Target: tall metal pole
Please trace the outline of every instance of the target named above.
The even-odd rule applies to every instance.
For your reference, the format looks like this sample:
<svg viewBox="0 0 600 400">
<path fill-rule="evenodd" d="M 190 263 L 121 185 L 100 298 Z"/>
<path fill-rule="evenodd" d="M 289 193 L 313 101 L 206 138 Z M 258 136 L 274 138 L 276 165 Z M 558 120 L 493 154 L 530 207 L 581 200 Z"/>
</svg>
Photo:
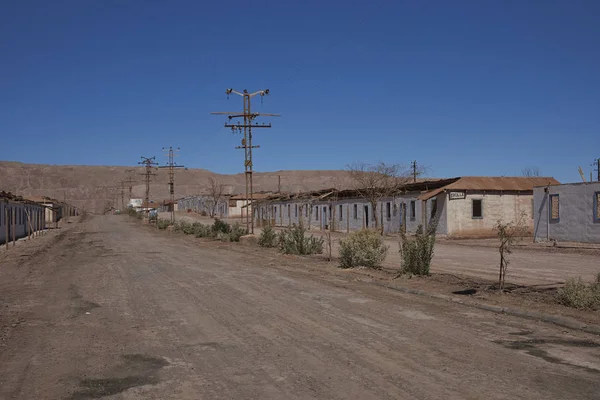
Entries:
<svg viewBox="0 0 600 400">
<path fill-rule="evenodd" d="M 251 113 L 251 98 L 257 95 L 264 96 L 270 94 L 268 89 L 250 93 L 246 90 L 239 92 L 232 89 L 227 89 L 225 94 L 229 95 L 233 93 L 243 97 L 243 113 L 241 114 L 234 112 L 215 112 L 211 114 L 223 114 L 228 115 L 229 120 L 236 118 L 243 118 L 243 124 L 236 123 L 232 124 L 226 124 L 223 126 L 231 128 L 234 133 L 243 131 L 242 145 L 235 148 L 240 149 L 244 149 L 245 158 L 244 163 L 246 194 L 245 196 L 246 202 L 245 206 L 246 210 L 246 225 L 249 232 L 254 234 L 253 183 L 253 172 L 252 149 L 261 147 L 252 145 L 252 128 L 270 128 L 272 124 L 259 124 L 253 122 L 256 117 L 263 116 L 281 116 L 277 114 Z"/>
<path fill-rule="evenodd" d="M 155 161 L 155 157 L 145 157 L 141 156 L 142 161 L 137 164 L 144 165 L 145 169 L 145 174 L 141 174 L 145 176 L 145 181 L 146 187 L 145 194 L 146 218 L 149 223 L 150 217 L 149 213 L 150 195 L 150 185 L 151 177 L 157 175 L 154 173 L 152 173 L 152 167 L 159 165 Z M 142 204 L 142 209 L 144 208 L 144 204 Z"/>
<path fill-rule="evenodd" d="M 171 222 L 174 223 L 175 221 L 174 205 L 175 195 L 174 187 L 175 179 L 174 180 L 175 173 L 175 169 L 180 168 L 184 168 L 184 165 L 176 165 L 174 159 L 177 153 L 180 149 L 178 148 L 174 149 L 170 146 L 167 151 L 166 147 L 161 148 L 167 153 L 165 153 L 168 157 L 168 162 L 165 166 L 161 166 L 158 168 L 168 168 L 169 178 L 169 190 L 171 207 L 170 211 L 171 215 Z"/>
</svg>

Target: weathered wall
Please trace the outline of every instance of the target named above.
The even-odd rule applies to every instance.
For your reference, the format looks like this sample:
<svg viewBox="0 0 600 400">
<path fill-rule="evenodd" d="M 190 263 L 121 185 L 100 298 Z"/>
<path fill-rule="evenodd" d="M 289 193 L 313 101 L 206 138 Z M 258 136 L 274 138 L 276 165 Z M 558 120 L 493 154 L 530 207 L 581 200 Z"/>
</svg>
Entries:
<svg viewBox="0 0 600 400">
<path fill-rule="evenodd" d="M 333 224 L 335 231 L 359 230 L 365 227 L 375 228 L 375 217 L 379 220 L 379 228 L 383 222 L 385 233 L 394 233 L 400 230 L 402 215 L 402 203 L 406 208 L 406 225 L 408 233 L 414 233 L 419 225 L 423 223 L 422 212 L 424 208 L 422 201 L 418 200 L 419 193 L 411 193 L 392 198 L 383 199 L 378 205 L 375 216 L 371 206 L 368 202 L 361 198 L 345 199 L 340 199 L 336 201 L 315 201 L 309 204 L 304 201 L 293 200 L 287 201 L 279 201 L 259 206 L 257 217 L 257 224 L 265 224 L 270 217 L 274 222 L 276 226 L 285 226 L 301 223 L 311 229 L 323 229 L 325 225 Z M 437 214 L 440 218 L 438 233 L 446 234 L 447 225 L 446 220 L 446 194 L 439 194 L 438 199 Z M 432 199 L 427 202 L 426 223 L 429 223 Z M 415 217 L 411 218 L 411 204 L 413 200 L 415 205 Z M 390 213 L 388 218 L 387 207 L 388 202 L 390 206 Z M 356 214 L 353 212 L 356 204 Z"/>
<path fill-rule="evenodd" d="M 201 215 L 204 211 L 209 216 L 213 205 L 213 200 L 208 196 L 193 196 L 178 200 L 177 206 L 178 210 L 183 211 L 191 210 Z M 224 218 L 228 217 L 228 201 L 222 198 L 215 209 L 216 213 L 215 215 L 220 218 Z"/>
<path fill-rule="evenodd" d="M 591 183 L 581 183 L 550 186 L 546 194 L 543 187 L 534 189 L 535 218 L 535 241 L 542 241 L 548 238 L 564 241 L 600 243 L 600 216 L 594 213 L 595 202 L 594 197 L 596 193 L 600 192 L 600 181 Z M 553 194 L 559 194 L 559 219 L 548 224 L 549 210 L 549 196 Z"/>
<path fill-rule="evenodd" d="M 525 217 L 525 222 L 531 232 L 533 232 L 532 203 L 533 195 L 524 193 L 480 193 L 468 191 L 464 199 L 449 200 L 447 203 L 447 229 L 449 237 L 490 237 L 496 234 L 492 229 L 499 219 L 505 222 L 516 221 L 523 213 Z M 482 199 L 482 218 L 472 218 L 472 203 L 474 199 Z"/>
<path fill-rule="evenodd" d="M 33 232 L 43 229 L 43 207 L 31 204 L 26 204 L 0 200 L 0 244 L 6 244 L 7 226 L 8 228 L 8 238 L 11 242 L 13 238 L 13 228 L 15 235 L 15 239 L 19 239 L 27 236 L 29 228 Z M 27 213 L 29 213 L 30 218 L 28 222 Z M 5 211 L 8 211 L 8 219 Z M 13 223 L 13 212 L 14 214 L 14 226 Z"/>
</svg>

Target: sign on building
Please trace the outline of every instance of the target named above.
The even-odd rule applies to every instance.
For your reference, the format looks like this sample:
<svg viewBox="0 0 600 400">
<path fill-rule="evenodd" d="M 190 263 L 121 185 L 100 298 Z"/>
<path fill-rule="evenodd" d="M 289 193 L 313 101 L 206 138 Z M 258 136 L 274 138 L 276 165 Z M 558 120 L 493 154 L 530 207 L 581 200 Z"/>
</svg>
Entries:
<svg viewBox="0 0 600 400">
<path fill-rule="evenodd" d="M 466 192 L 462 191 L 456 191 L 452 192 L 453 191 L 449 192 L 449 200 L 465 199 L 466 197 Z"/>
</svg>

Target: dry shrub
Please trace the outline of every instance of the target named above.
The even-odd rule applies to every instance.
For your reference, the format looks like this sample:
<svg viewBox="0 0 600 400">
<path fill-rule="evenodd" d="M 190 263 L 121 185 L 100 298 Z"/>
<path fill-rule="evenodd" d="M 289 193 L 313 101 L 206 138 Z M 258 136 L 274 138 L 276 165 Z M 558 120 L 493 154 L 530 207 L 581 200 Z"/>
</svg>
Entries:
<svg viewBox="0 0 600 400">
<path fill-rule="evenodd" d="M 340 241 L 340 248 L 339 252 L 340 260 L 340 266 L 343 268 L 361 267 L 376 268 L 380 267 L 386 257 L 389 247 L 384 245 L 383 237 L 377 231 L 363 229 L 349 234 L 346 239 Z"/>
<path fill-rule="evenodd" d="M 594 309 L 600 307 L 600 273 L 599 273 L 594 283 L 588 284 L 583 281 L 581 277 L 575 278 L 568 278 L 563 288 L 559 289 L 557 293 L 557 298 L 558 302 L 567 306 L 580 309 Z"/>
</svg>

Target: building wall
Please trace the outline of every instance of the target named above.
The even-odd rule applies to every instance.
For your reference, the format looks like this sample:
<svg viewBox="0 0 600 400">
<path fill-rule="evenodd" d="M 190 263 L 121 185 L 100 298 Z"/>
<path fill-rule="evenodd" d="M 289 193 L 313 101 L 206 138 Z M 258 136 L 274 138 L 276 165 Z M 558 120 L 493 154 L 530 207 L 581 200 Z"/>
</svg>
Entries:
<svg viewBox="0 0 600 400">
<path fill-rule="evenodd" d="M 4 200 L 0 200 L 0 244 L 5 244 L 8 235 L 8 240 L 12 242 L 13 236 L 13 229 L 15 239 L 19 239 L 27 236 L 28 232 L 32 233 L 43 229 L 43 207 L 36 204 L 26 204 Z M 7 218 L 6 211 L 8 211 L 8 220 Z M 13 222 L 13 214 L 14 216 L 14 225 Z"/>
<path fill-rule="evenodd" d="M 548 238 L 563 241 L 600 243 L 600 218 L 599 211 L 593 212 L 597 205 L 594 198 L 600 191 L 600 182 L 583 183 L 549 186 L 547 194 L 544 187 L 534 188 L 534 194 L 535 214 L 534 231 L 535 241 L 542 241 Z M 549 209 L 549 196 L 558 194 L 559 214 L 559 220 L 551 220 L 548 225 Z"/>
<path fill-rule="evenodd" d="M 309 203 L 297 200 L 281 201 L 260 204 L 255 220 L 259 226 L 264 225 L 270 220 L 277 226 L 287 226 L 301 223 L 310 229 L 324 229 L 332 224 L 334 230 L 343 232 L 375 227 L 375 217 L 379 220 L 379 228 L 383 225 L 385 233 L 395 233 L 399 231 L 402 221 L 402 204 L 405 204 L 406 216 L 406 228 L 408 233 L 415 233 L 419 224 L 429 224 L 432 203 L 437 200 L 438 204 L 436 213 L 440 218 L 438 229 L 438 234 L 446 234 L 447 225 L 446 220 L 445 194 L 441 194 L 436 197 L 425 202 L 418 200 L 419 193 L 412 193 L 390 198 L 383 199 L 378 204 L 375 216 L 371 204 L 362 198 L 339 199 L 335 201 L 316 201 Z M 415 214 L 411 218 L 411 202 L 414 202 Z M 422 210 L 429 210 L 424 221 Z M 389 218 L 388 215 L 388 202 L 390 207 Z M 356 204 L 356 214 L 353 212 Z"/>
<path fill-rule="evenodd" d="M 211 197 L 205 196 L 193 196 L 178 200 L 177 209 L 186 212 L 184 211 L 190 210 L 194 212 L 199 214 L 206 213 L 206 215 L 210 215 L 210 211 L 212 210 L 213 201 Z M 215 210 L 215 216 L 222 218 L 227 218 L 229 214 L 228 213 L 228 201 L 225 199 L 221 199 L 218 204 Z"/>
<path fill-rule="evenodd" d="M 498 192 L 486 193 L 479 193 L 468 191 L 464 199 L 447 200 L 447 231 L 449 237 L 488 237 L 497 235 L 493 229 L 494 225 L 501 219 L 505 222 L 516 221 L 523 212 L 525 217 L 525 221 L 530 231 L 533 232 L 533 195 L 526 193 L 502 193 Z M 482 218 L 473 218 L 472 214 L 473 210 L 473 200 L 482 199 Z"/>
</svg>

